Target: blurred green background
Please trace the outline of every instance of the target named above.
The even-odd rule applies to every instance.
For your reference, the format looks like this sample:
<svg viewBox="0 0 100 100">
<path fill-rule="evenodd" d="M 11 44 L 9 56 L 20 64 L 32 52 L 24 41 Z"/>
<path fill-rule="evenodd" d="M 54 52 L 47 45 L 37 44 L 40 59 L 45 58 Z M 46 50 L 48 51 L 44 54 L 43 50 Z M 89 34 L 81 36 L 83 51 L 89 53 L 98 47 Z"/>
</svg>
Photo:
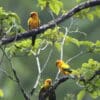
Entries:
<svg viewBox="0 0 100 100">
<path fill-rule="evenodd" d="M 22 25 L 26 31 L 28 29 L 27 24 L 27 20 L 31 11 L 38 11 L 41 20 L 41 24 L 42 24 L 46 23 L 52 19 L 52 18 L 48 11 L 47 10 L 41 11 L 39 7 L 37 5 L 37 0 L 0 0 L 0 6 L 2 6 L 6 11 L 10 11 L 14 12 L 18 14 L 21 20 Z M 37 68 L 35 59 L 31 56 L 23 56 L 21 57 L 16 57 L 12 59 L 14 66 L 19 76 L 23 86 L 27 92 L 28 91 L 29 91 L 35 82 L 37 74 L 38 74 Z M 96 18 L 95 17 L 94 21 L 90 21 L 86 19 L 74 19 L 75 21 L 73 26 L 74 28 L 74 25 L 78 25 L 80 31 L 85 32 L 87 33 L 87 37 L 84 36 L 76 33 L 77 34 L 70 34 L 68 35 L 74 36 L 80 40 L 90 40 L 94 42 L 97 40 L 100 40 L 100 19 Z M 1 72 L 0 73 L 0 88 L 3 89 L 4 93 L 4 98 L 0 99 L 1 100 L 24 100 L 24 99 L 16 83 L 10 80 Z M 57 88 L 56 92 L 57 96 L 57 100 L 63 100 L 67 93 L 71 93 L 77 95 L 77 94 L 81 88 L 78 87 L 74 80 L 68 80 Z M 55 61 L 60 58 L 60 54 L 59 51 L 55 50 L 55 48 L 53 48 L 54 50 L 51 58 L 43 74 L 42 75 L 42 79 L 45 79 L 49 77 L 55 78 L 57 72 L 57 68 L 55 66 Z M 83 62 L 88 62 L 86 61 L 90 58 L 92 58 L 95 60 L 100 61 L 100 54 L 86 54 L 79 57 L 78 57 L 70 62 L 71 66 L 74 68 L 80 67 Z M 80 52 L 83 48 L 80 49 L 78 48 L 74 45 L 69 45 L 65 47 L 64 48 L 64 59 L 65 61 L 75 55 Z M 75 0 L 62 0 L 64 3 L 64 9 L 67 10 L 75 6 L 76 5 Z M 5 59 L 0 66 L 2 68 L 7 71 L 10 75 L 13 75 L 10 68 L 10 65 L 6 58 Z M 41 65 L 43 65 L 45 61 L 50 50 L 50 48 L 49 48 L 43 52 L 40 56 L 40 61 Z M 37 89 L 35 94 L 32 96 L 32 100 L 38 100 L 38 95 L 39 89 Z M 64 21 L 63 25 L 67 26 L 70 24 L 71 20 L 71 19 Z M 84 97 L 84 100 L 92 100 L 92 98 L 88 96 L 87 94 L 85 99 Z M 0 50 L 0 60 L 1 58 L 2 53 Z M 96 99 L 99 100 L 100 98 Z"/>
</svg>

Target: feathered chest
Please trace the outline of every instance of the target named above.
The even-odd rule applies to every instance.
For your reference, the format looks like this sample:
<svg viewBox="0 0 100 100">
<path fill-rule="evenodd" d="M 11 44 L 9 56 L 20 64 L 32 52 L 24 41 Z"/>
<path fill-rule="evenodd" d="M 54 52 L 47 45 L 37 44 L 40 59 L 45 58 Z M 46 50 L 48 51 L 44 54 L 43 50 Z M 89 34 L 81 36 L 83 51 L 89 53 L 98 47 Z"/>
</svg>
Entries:
<svg viewBox="0 0 100 100">
<path fill-rule="evenodd" d="M 33 29 L 39 27 L 39 19 L 37 18 L 29 18 L 28 22 L 30 30 L 31 29 Z"/>
</svg>

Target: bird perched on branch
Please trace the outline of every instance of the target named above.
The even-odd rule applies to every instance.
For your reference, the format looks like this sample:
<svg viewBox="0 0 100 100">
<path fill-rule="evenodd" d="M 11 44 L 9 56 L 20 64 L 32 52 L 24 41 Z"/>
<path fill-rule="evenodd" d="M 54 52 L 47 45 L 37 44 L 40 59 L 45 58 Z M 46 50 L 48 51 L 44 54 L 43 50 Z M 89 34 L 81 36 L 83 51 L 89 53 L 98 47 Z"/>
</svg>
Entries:
<svg viewBox="0 0 100 100">
<path fill-rule="evenodd" d="M 68 74 L 72 73 L 72 71 L 70 67 L 71 66 L 67 64 L 62 60 L 57 60 L 56 63 L 56 65 L 62 74 L 66 75 L 70 75 Z"/>
<path fill-rule="evenodd" d="M 72 76 L 70 77 L 77 79 L 75 78 L 80 78 L 80 74 L 78 70 L 72 69 L 70 67 L 70 65 L 69 65 L 63 61 L 61 60 L 57 60 L 56 63 L 56 65 L 59 69 L 62 74 Z"/>
<path fill-rule="evenodd" d="M 28 20 L 28 24 L 29 30 L 38 28 L 40 25 L 40 20 L 37 12 L 32 12 L 31 11 L 30 16 Z M 32 45 L 36 44 L 35 43 L 35 40 L 37 35 L 35 34 L 33 34 L 32 37 Z"/>
<path fill-rule="evenodd" d="M 54 90 L 52 90 L 52 91 L 48 93 L 48 96 L 44 95 L 47 94 L 45 93 L 49 91 L 48 90 L 51 86 L 52 88 L 52 80 L 49 78 L 45 80 L 43 85 L 39 93 L 39 100 L 47 100 L 48 97 L 48 100 L 56 100 L 56 95 Z"/>
</svg>

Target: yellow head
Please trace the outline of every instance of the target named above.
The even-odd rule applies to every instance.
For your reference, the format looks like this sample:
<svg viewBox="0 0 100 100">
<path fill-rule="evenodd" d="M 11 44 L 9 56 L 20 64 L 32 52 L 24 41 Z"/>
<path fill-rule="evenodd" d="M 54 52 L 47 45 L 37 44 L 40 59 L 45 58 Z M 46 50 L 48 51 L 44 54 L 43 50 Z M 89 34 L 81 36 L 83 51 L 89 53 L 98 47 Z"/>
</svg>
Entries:
<svg viewBox="0 0 100 100">
<path fill-rule="evenodd" d="M 49 78 L 45 80 L 44 83 L 45 88 L 47 88 L 51 86 L 52 84 L 52 80 Z"/>
<path fill-rule="evenodd" d="M 36 12 L 31 12 L 30 15 L 32 17 L 38 17 L 38 13 Z"/>
<path fill-rule="evenodd" d="M 62 60 L 57 60 L 56 62 L 56 66 L 59 67 L 64 63 Z"/>
</svg>

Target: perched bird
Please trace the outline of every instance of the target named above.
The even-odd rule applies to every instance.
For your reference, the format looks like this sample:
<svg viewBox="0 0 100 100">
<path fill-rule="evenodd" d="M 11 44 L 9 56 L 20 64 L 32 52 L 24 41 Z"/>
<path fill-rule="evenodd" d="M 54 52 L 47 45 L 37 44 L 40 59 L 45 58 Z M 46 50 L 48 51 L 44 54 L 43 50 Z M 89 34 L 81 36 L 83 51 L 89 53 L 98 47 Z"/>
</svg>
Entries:
<svg viewBox="0 0 100 100">
<path fill-rule="evenodd" d="M 28 20 L 28 24 L 29 30 L 37 28 L 40 26 L 40 20 L 37 12 L 32 12 L 31 11 L 30 16 Z M 35 40 L 37 35 L 35 34 L 33 34 L 32 37 L 32 45 L 36 44 L 35 43 Z"/>
<path fill-rule="evenodd" d="M 52 88 L 52 80 L 50 78 L 45 80 L 43 85 L 39 93 L 39 100 L 47 100 L 48 97 L 48 100 L 56 100 L 56 98 L 55 91 L 53 89 L 49 94 L 47 98 L 45 95 L 45 94 L 48 90 L 51 86 Z"/>
<path fill-rule="evenodd" d="M 56 63 L 56 65 L 62 74 L 66 75 L 70 75 L 68 74 L 72 73 L 72 71 L 69 65 L 67 64 L 62 60 L 57 60 Z"/>
</svg>

